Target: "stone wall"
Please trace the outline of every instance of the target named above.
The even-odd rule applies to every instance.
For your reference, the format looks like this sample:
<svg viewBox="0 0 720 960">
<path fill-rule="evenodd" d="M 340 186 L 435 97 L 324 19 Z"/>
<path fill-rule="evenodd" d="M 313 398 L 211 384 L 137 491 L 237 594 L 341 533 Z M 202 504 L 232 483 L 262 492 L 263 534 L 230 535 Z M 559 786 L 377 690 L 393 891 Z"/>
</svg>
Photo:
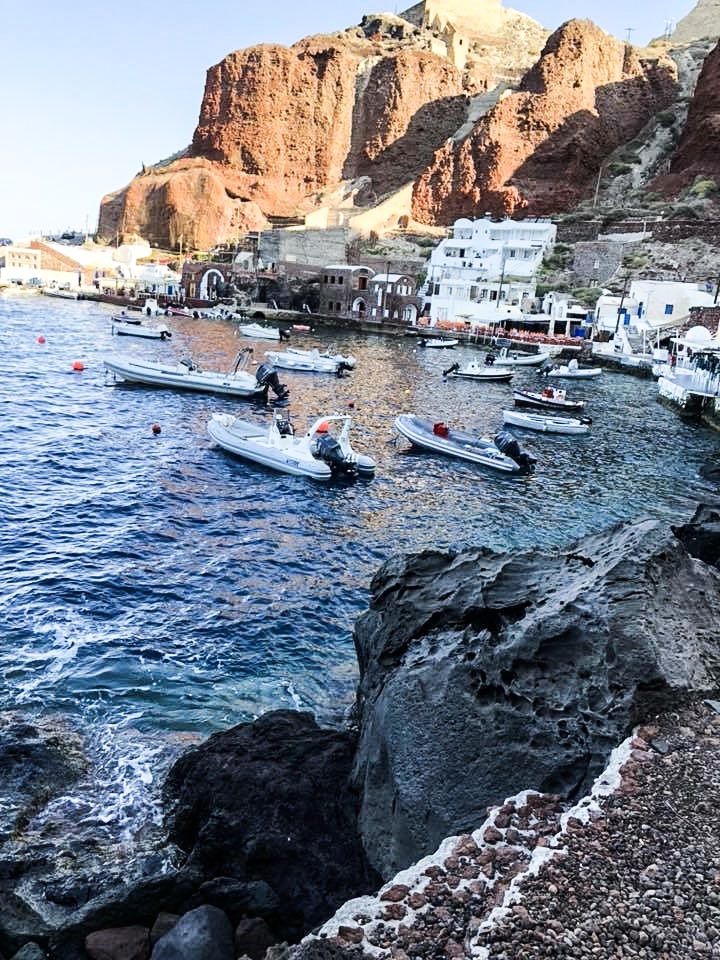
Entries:
<svg viewBox="0 0 720 960">
<path fill-rule="evenodd" d="M 258 255 L 265 265 L 282 261 L 294 261 L 321 266 L 331 263 L 347 263 L 347 251 L 352 235 L 349 229 L 341 227 L 324 230 L 279 230 L 265 231 L 260 234 L 258 249 Z"/>
</svg>

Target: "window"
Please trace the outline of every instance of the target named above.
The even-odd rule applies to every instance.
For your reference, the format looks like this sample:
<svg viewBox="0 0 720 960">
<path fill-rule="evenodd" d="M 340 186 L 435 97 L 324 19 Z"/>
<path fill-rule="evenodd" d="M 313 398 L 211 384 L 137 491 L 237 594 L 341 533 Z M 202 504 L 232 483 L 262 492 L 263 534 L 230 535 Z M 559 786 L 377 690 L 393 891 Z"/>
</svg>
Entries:
<svg viewBox="0 0 720 960">
<path fill-rule="evenodd" d="M 672 304 L 667 304 L 665 305 L 665 309 L 664 311 L 665 315 L 672 315 L 673 313 L 674 308 Z"/>
<path fill-rule="evenodd" d="M 434 296 L 438 296 L 440 291 L 440 284 L 436 282 L 433 286 L 433 294 Z"/>
<path fill-rule="evenodd" d="M 368 280 L 367 276 L 362 275 L 358 277 L 358 289 L 363 290 L 367 289 Z"/>
</svg>

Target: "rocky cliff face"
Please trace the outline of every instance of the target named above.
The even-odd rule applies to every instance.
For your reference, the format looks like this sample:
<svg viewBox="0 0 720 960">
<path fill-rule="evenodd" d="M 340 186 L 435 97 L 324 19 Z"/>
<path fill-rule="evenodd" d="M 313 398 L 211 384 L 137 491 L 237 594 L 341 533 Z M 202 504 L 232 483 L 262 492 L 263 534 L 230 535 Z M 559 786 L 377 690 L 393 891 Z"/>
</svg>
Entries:
<svg viewBox="0 0 720 960">
<path fill-rule="evenodd" d="M 369 196 L 378 197 L 417 177 L 431 161 L 435 150 L 467 120 L 468 97 L 532 65 L 548 33 L 528 17 L 502 8 L 497 0 L 466 4 L 417 4 L 413 21 L 388 14 L 365 18 L 361 26 L 334 35 L 309 38 L 289 48 L 267 44 L 236 52 L 208 71 L 199 120 L 191 145 L 181 158 L 143 172 L 131 185 L 102 199 L 98 234 L 109 240 L 119 234 L 138 233 L 156 243 L 177 246 L 182 235 L 185 245 L 205 246 L 243 230 L 263 226 L 263 216 L 289 216 L 320 202 L 320 194 L 363 175 L 373 178 Z M 463 15 L 460 29 L 448 17 Z"/>
<path fill-rule="evenodd" d="M 676 194 L 698 176 L 715 179 L 720 185 L 720 155 L 717 146 L 720 136 L 720 44 L 718 44 L 705 60 L 689 107 L 686 125 L 671 162 L 668 174 L 656 180 L 653 186 L 668 195 Z"/>
<path fill-rule="evenodd" d="M 547 214 L 571 207 L 590 192 L 601 163 L 617 146 L 635 136 L 655 112 L 668 106 L 673 100 L 676 71 L 674 64 L 662 51 L 647 60 L 635 49 L 610 37 L 588 21 L 569 21 L 550 38 L 537 65 L 524 78 L 517 93 L 505 97 L 476 124 L 471 134 L 459 143 L 445 143 L 416 183 L 413 199 L 413 216 L 422 222 L 439 224 L 489 211 L 505 215 L 523 209 L 532 214 Z"/>
<path fill-rule="evenodd" d="M 677 45 L 691 43 L 695 41 L 709 38 L 716 39 L 720 36 L 720 0 L 700 0 L 689 14 L 680 20 L 670 38 L 672 44 Z"/>
</svg>

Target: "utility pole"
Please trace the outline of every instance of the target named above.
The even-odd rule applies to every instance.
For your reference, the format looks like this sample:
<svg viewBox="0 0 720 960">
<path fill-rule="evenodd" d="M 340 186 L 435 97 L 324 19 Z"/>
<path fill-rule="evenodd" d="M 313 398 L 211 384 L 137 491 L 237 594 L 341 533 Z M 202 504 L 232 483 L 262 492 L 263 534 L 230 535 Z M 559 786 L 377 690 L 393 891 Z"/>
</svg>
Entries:
<svg viewBox="0 0 720 960">
<path fill-rule="evenodd" d="M 719 275 L 716 284 L 714 299 L 714 305 L 717 305 L 720 294 L 720 277 Z"/>
<path fill-rule="evenodd" d="M 629 274 L 624 277 L 624 284 L 620 302 L 617 312 L 617 317 L 615 329 L 614 336 L 616 336 L 619 328 L 620 322 L 620 318 L 622 314 L 624 301 L 626 295 L 629 278 Z"/>
<path fill-rule="evenodd" d="M 630 44 L 631 33 L 635 32 L 635 28 L 629 27 L 627 28 L 626 29 L 626 42 Z"/>
</svg>

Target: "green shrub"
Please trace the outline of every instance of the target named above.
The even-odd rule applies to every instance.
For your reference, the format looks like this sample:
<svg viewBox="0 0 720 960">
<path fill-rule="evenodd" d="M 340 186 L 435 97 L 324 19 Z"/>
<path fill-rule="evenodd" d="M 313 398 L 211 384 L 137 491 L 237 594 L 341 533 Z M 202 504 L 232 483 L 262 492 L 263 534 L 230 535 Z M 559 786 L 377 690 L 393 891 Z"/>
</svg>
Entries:
<svg viewBox="0 0 720 960">
<path fill-rule="evenodd" d="M 698 176 L 688 191 L 689 195 L 702 198 L 706 198 L 718 192 L 718 185 L 715 180 L 709 179 L 704 179 Z"/>
<path fill-rule="evenodd" d="M 631 164 L 619 162 L 614 162 L 608 165 L 607 172 L 612 176 L 617 176 L 629 173 L 632 169 Z"/>
<path fill-rule="evenodd" d="M 572 295 L 576 299 L 582 304 L 589 307 L 594 306 L 598 299 L 602 293 L 602 289 L 598 287 L 583 287 L 574 289 L 573 288 Z"/>
</svg>

